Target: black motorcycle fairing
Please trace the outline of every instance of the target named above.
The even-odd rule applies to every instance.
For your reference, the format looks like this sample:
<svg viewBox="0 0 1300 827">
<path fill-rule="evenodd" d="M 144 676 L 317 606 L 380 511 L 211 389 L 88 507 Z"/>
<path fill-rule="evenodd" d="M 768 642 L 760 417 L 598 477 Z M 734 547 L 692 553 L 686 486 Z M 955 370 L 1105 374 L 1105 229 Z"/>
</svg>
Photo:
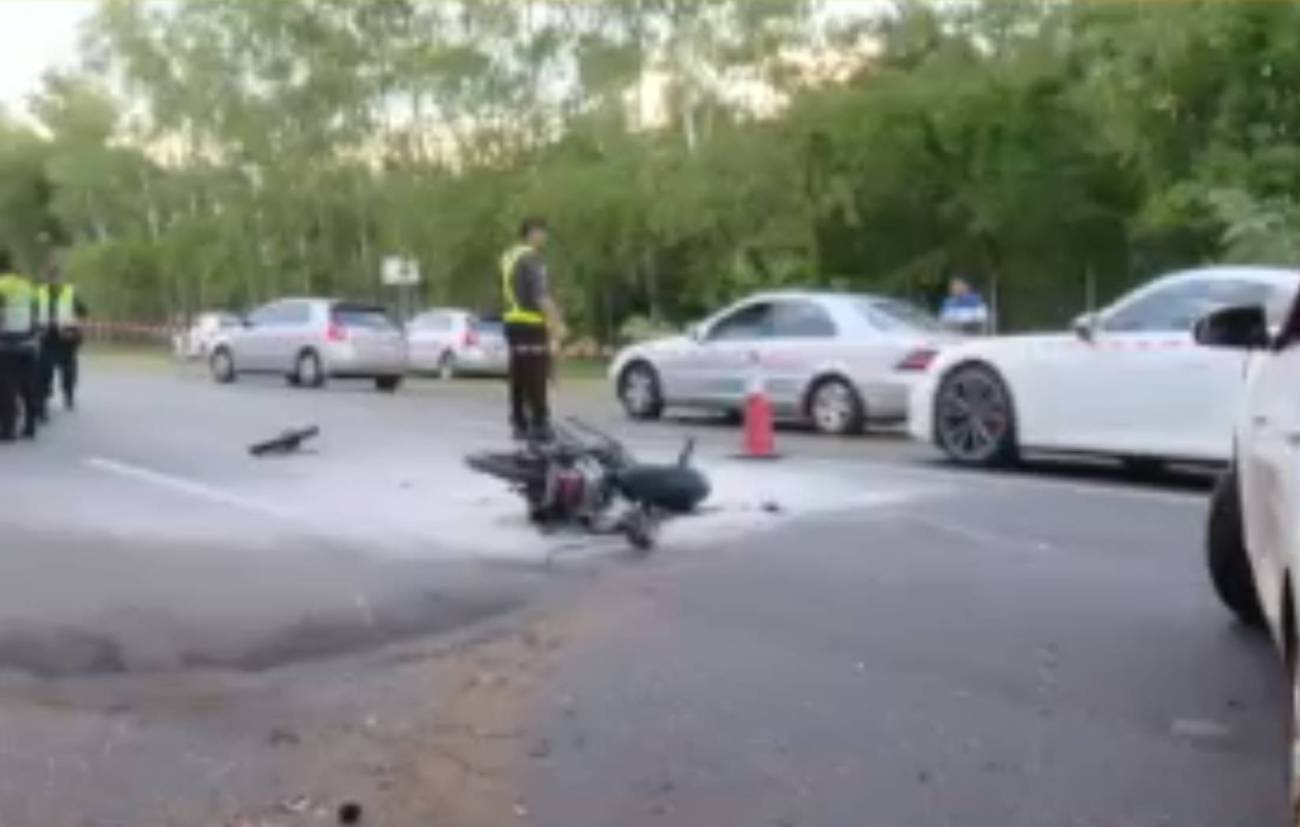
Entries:
<svg viewBox="0 0 1300 827">
<path fill-rule="evenodd" d="M 691 466 L 679 465 L 641 465 L 622 470 L 616 477 L 617 483 L 629 500 L 645 503 L 673 514 L 687 514 L 693 512 L 711 493 L 710 484 L 703 474 Z"/>
</svg>

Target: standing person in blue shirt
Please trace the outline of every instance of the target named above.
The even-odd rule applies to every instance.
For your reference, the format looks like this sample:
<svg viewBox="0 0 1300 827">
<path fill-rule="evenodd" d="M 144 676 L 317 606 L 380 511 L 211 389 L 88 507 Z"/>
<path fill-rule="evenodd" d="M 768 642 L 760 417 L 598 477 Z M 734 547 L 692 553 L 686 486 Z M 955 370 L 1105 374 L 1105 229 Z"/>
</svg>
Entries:
<svg viewBox="0 0 1300 827">
<path fill-rule="evenodd" d="M 989 320 L 988 308 L 980 294 L 974 290 L 963 277 L 954 277 L 949 283 L 949 294 L 945 299 L 940 310 L 940 321 L 943 326 L 954 331 L 969 334 L 981 334 L 987 331 Z"/>
</svg>

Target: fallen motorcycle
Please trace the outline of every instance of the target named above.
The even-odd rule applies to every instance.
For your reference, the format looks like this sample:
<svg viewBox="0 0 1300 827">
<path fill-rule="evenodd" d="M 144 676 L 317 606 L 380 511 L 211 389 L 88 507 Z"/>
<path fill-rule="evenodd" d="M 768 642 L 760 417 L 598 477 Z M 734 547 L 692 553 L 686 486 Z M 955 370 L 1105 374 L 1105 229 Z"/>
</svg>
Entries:
<svg viewBox="0 0 1300 827">
<path fill-rule="evenodd" d="M 545 531 L 570 528 L 597 535 L 622 535 L 638 550 L 647 551 L 654 547 L 660 527 L 666 519 L 692 513 L 711 493 L 708 479 L 691 464 L 694 442 L 688 439 L 675 465 L 642 464 L 619 441 L 578 420 L 570 420 L 568 425 L 555 428 L 554 439 L 545 443 L 531 443 L 509 452 L 479 452 L 465 458 L 470 468 L 506 482 L 526 500 L 530 521 Z"/>
</svg>

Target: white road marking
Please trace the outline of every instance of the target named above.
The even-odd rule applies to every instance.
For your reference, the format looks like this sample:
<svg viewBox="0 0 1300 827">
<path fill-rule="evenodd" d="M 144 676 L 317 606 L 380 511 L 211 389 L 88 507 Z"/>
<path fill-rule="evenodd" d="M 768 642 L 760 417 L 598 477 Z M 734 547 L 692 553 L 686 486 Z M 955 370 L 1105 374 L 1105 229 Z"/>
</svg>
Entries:
<svg viewBox="0 0 1300 827">
<path fill-rule="evenodd" d="M 201 499 L 209 502 L 256 513 L 282 521 L 296 521 L 294 515 L 264 503 L 227 492 L 200 482 L 107 458 L 93 457 L 85 460 L 86 465 L 95 469 L 163 489 Z"/>
</svg>

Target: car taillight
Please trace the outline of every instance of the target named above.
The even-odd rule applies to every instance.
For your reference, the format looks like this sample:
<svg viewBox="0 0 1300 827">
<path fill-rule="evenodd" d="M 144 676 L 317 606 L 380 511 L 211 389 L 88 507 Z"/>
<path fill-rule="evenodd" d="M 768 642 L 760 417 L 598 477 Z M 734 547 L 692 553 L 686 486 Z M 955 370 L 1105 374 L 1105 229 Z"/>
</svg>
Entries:
<svg viewBox="0 0 1300 827">
<path fill-rule="evenodd" d="M 479 342 L 479 338 L 477 332 L 471 328 L 467 328 L 463 337 L 463 346 L 467 348 L 477 346 Z"/>
<path fill-rule="evenodd" d="M 328 340 L 334 342 L 343 342 L 347 340 L 348 336 L 346 328 L 342 325 L 336 322 L 331 322 L 328 327 L 326 335 Z"/>
<path fill-rule="evenodd" d="M 896 365 L 895 369 L 899 371 L 912 372 L 923 372 L 928 369 L 937 354 L 935 349 L 917 349 L 910 352 Z"/>
</svg>

